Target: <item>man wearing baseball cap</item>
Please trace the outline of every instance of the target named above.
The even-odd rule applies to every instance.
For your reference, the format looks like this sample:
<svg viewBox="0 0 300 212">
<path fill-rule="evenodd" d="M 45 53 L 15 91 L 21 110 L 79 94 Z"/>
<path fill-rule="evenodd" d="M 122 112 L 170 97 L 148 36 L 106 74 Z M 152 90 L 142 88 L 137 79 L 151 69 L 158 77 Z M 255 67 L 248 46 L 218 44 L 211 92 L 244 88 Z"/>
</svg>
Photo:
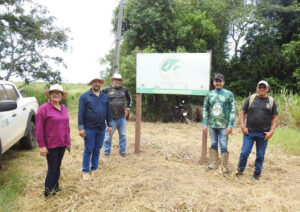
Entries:
<svg viewBox="0 0 300 212">
<path fill-rule="evenodd" d="M 122 85 L 123 80 L 121 74 L 115 73 L 111 78 L 111 85 L 103 89 L 103 92 L 107 94 L 109 98 L 109 104 L 112 117 L 112 135 L 110 135 L 106 132 L 104 141 L 104 145 L 105 157 L 108 158 L 111 152 L 112 136 L 117 128 L 119 135 L 119 154 L 124 157 L 126 156 L 126 119 L 129 115 L 130 110 L 132 101 L 131 95 L 129 93 L 127 88 Z M 125 103 L 127 99 L 127 105 Z"/>
<path fill-rule="evenodd" d="M 234 96 L 232 92 L 223 88 L 225 82 L 223 74 L 219 73 L 215 74 L 213 83 L 215 88 L 214 90 L 210 91 L 206 97 L 203 113 L 203 133 L 207 134 L 209 128 L 211 144 L 211 148 L 209 150 L 210 164 L 207 170 L 214 170 L 218 168 L 219 157 L 218 156 L 218 144 L 220 145 L 221 155 L 221 169 L 223 174 L 228 174 L 228 161 L 229 153 L 227 148 L 228 140 L 228 136 L 232 131 L 232 127 L 234 126 L 235 116 L 235 103 Z"/>
<path fill-rule="evenodd" d="M 269 90 L 269 86 L 268 81 L 262 80 L 258 82 L 256 89 L 257 93 L 258 94 L 254 94 L 247 98 L 241 111 L 240 116 L 241 129 L 244 135 L 243 138 L 243 143 L 240 155 L 238 166 L 238 171 L 236 177 L 242 175 L 246 166 L 248 157 L 251 152 L 254 142 L 256 142 L 256 153 L 255 168 L 253 176 L 253 179 L 259 180 L 262 170 L 265 152 L 267 147 L 268 141 L 272 136 L 274 132 L 278 122 L 278 112 L 276 103 L 273 98 L 267 95 Z M 245 125 L 245 118 L 247 114 L 247 120 Z"/>
<path fill-rule="evenodd" d="M 78 124 L 79 135 L 84 138 L 84 143 L 85 149 L 84 149 L 82 169 L 83 175 L 83 180 L 88 180 L 90 171 L 95 171 L 98 167 L 98 162 L 100 154 L 100 150 L 103 145 L 103 142 L 105 133 L 106 125 L 108 125 L 109 133 L 110 135 L 112 132 L 112 125 L 111 114 L 109 108 L 108 98 L 106 94 L 100 91 L 101 86 L 104 84 L 104 80 L 96 77 L 87 84 L 91 86 L 91 89 L 81 95 L 79 99 Z"/>
</svg>

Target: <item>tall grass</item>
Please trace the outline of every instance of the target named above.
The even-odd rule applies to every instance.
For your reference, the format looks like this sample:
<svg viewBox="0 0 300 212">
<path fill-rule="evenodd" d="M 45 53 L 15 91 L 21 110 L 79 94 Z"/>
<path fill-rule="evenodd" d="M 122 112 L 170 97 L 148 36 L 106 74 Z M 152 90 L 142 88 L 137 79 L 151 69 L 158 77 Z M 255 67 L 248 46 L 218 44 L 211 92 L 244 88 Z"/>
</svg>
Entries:
<svg viewBox="0 0 300 212">
<path fill-rule="evenodd" d="M 279 113 L 279 126 L 289 126 L 300 127 L 300 96 L 297 94 L 293 94 L 284 89 L 280 93 L 276 94 L 271 94 L 275 100 L 277 104 Z M 78 105 L 79 96 L 90 88 L 85 84 L 81 84 L 63 84 L 64 90 L 68 92 L 68 96 L 66 100 L 62 101 L 62 103 L 66 104 L 71 112 L 75 112 Z M 48 89 L 49 85 L 45 83 L 32 83 L 21 88 L 25 91 L 26 96 L 34 96 L 37 98 L 40 105 L 48 101 L 45 95 L 44 96 L 44 91 Z M 244 102 L 246 98 L 236 97 L 236 125 L 239 126 L 239 115 Z"/>
<path fill-rule="evenodd" d="M 291 152 L 297 155 L 300 155 L 300 130 L 295 127 L 281 127 L 276 130 L 274 134 L 271 138 L 269 142 L 270 145 L 276 146 L 281 149 L 286 151 Z"/>
<path fill-rule="evenodd" d="M 16 199 L 17 199 L 23 190 L 26 184 L 26 181 L 24 177 L 22 177 L 21 171 L 16 167 L 18 166 L 13 166 L 11 169 L 6 171 L 7 172 L 1 171 L 0 180 L 0 211 L 3 212 L 7 212 L 14 211 L 15 203 Z"/>
<path fill-rule="evenodd" d="M 64 91 L 68 92 L 68 95 L 66 99 L 61 102 L 66 105 L 68 108 L 70 112 L 74 112 L 76 109 L 78 105 L 78 101 L 81 94 L 89 89 L 89 85 L 83 84 L 77 83 L 79 84 L 62 84 Z M 39 103 L 39 105 L 43 104 L 48 101 L 47 97 L 45 96 L 44 91 L 49 89 L 49 84 L 43 83 L 30 83 L 32 84 L 22 86 L 20 90 L 25 92 L 26 96 L 32 96 L 36 97 Z M 20 85 L 20 82 L 15 84 Z"/>
<path fill-rule="evenodd" d="M 284 89 L 278 94 L 274 94 L 272 95 L 274 98 L 277 104 L 279 112 L 279 122 L 280 126 L 293 126 L 300 127 L 300 96 L 297 94 L 293 94 Z"/>
</svg>

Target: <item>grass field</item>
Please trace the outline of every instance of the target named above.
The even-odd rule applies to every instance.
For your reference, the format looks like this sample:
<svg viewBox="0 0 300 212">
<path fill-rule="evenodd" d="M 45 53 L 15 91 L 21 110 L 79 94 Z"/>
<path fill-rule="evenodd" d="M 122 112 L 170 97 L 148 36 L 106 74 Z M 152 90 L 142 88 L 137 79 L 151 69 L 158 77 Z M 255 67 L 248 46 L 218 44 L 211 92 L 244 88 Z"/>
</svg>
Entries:
<svg viewBox="0 0 300 212">
<path fill-rule="evenodd" d="M 2 175 L 8 172 L 14 167 L 18 167 L 16 174 L 20 175 L 24 181 L 24 188 L 17 190 L 18 198 L 12 198 L 13 202 L 6 207 L 11 209 L 6 211 L 153 211 L 298 211 L 300 207 L 299 201 L 300 197 L 300 156 L 295 155 L 276 145 L 270 145 L 267 150 L 262 177 L 258 182 L 252 180 L 251 176 L 254 168 L 255 151 L 250 155 L 245 175 L 237 179 L 234 174 L 240 152 L 242 136 L 239 129 L 235 128 L 229 142 L 231 175 L 223 178 L 220 171 L 205 172 L 206 165 L 200 165 L 199 160 L 201 152 L 201 135 L 200 124 L 194 123 L 188 125 L 177 123 L 142 123 L 142 129 L 141 154 L 135 155 L 134 149 L 135 121 L 128 122 L 128 146 L 126 159 L 118 155 L 117 132 L 114 137 L 112 153 L 110 158 L 104 159 L 102 149 L 99 170 L 91 176 L 91 180 L 87 182 L 82 180 L 81 166 L 83 149 L 83 141 L 77 134 L 76 116 L 72 115 L 71 127 L 72 145 L 71 154 L 66 153 L 62 164 L 61 183 L 62 191 L 54 197 L 46 201 L 43 197 L 44 180 L 46 172 L 46 160 L 39 155 L 38 149 L 27 151 L 14 150 L 4 157 Z"/>
<path fill-rule="evenodd" d="M 47 167 L 45 158 L 40 156 L 38 148 L 28 151 L 20 150 L 16 147 L 4 154 L 0 174 L 0 212 L 19 211 L 130 211 L 291 211 L 300 211 L 300 133 L 293 116 L 280 116 L 281 124 L 269 142 L 266 154 L 262 176 L 259 181 L 253 181 L 251 177 L 254 170 L 255 148 L 252 150 L 244 176 L 237 179 L 234 175 L 238 160 L 242 142 L 242 135 L 239 128 L 235 128 L 230 138 L 228 148 L 230 152 L 229 167 L 231 172 L 229 176 L 223 177 L 219 170 L 210 172 L 205 171 L 207 164 L 200 165 L 199 160 L 201 152 L 201 123 L 193 123 L 189 125 L 178 123 L 156 123 L 142 122 L 142 128 L 141 153 L 136 155 L 134 149 L 135 124 L 134 120 L 129 121 L 127 129 L 128 156 L 124 159 L 118 155 L 117 132 L 114 136 L 112 153 L 110 158 L 104 159 L 102 149 L 99 170 L 94 173 L 89 182 L 82 181 L 81 167 L 83 148 L 83 140 L 78 136 L 77 125 L 77 103 L 79 95 L 89 87 L 81 84 L 78 85 L 64 85 L 65 90 L 70 93 L 66 103 L 69 109 L 71 120 L 71 129 L 72 147 L 71 154 L 66 153 L 62 164 L 61 183 L 62 191 L 52 198 L 45 200 L 43 196 L 44 183 Z M 280 97 L 279 101 L 281 112 L 286 115 L 291 108 L 297 116 L 297 96 L 290 96 L 286 94 L 286 98 Z M 38 97 L 40 101 L 45 101 L 42 91 L 46 89 L 45 84 L 41 83 L 25 88 L 28 96 L 33 95 Z M 243 100 L 238 100 L 236 105 L 240 108 Z M 286 100 L 286 106 L 282 106 Z"/>
</svg>

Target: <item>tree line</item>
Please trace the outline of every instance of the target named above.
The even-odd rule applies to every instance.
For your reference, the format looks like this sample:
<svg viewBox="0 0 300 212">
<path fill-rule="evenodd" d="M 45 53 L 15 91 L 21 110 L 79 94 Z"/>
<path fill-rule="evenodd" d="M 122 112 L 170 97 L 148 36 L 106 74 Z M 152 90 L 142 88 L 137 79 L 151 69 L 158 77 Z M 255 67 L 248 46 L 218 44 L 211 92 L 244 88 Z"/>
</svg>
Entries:
<svg viewBox="0 0 300 212">
<path fill-rule="evenodd" d="M 64 51 L 68 50 L 68 29 L 55 26 L 55 17 L 51 16 L 45 7 L 30 0 L 0 0 L 0 79 L 9 80 L 13 77 L 17 77 L 23 79 L 25 83 L 27 83 L 38 80 L 44 80 L 52 83 L 61 82 L 60 71 L 54 69 L 52 65 L 55 63 L 65 66 L 62 57 L 52 56 L 49 54 L 51 49 L 58 49 Z"/>
<path fill-rule="evenodd" d="M 123 18 L 122 39 L 119 69 L 130 92 L 135 96 L 136 68 L 136 54 L 141 51 L 146 53 L 195 52 L 205 52 L 211 49 L 213 53 L 212 64 L 212 73 L 223 73 L 226 81 L 225 88 L 231 90 L 236 96 L 245 97 L 254 92 L 258 80 L 265 79 L 270 83 L 272 92 L 278 92 L 284 89 L 294 93 L 300 92 L 300 0 L 159 0 L 127 0 L 125 5 Z M 0 79 L 8 80 L 13 76 L 18 76 L 29 82 L 41 79 L 50 82 L 61 82 L 60 72 L 52 68 L 50 61 L 64 65 L 62 57 L 53 57 L 47 54 L 49 49 L 60 49 L 64 51 L 68 49 L 68 29 L 55 26 L 55 18 L 50 15 L 46 8 L 29 0 L 0 0 Z M 149 119 L 156 120 L 163 116 L 170 108 L 183 99 L 190 103 L 202 105 L 203 98 L 195 96 L 161 95 L 143 95 L 143 109 Z M 104 76 L 108 79 L 112 75 L 114 50 L 113 48 L 100 62 L 109 65 Z M 114 12 L 112 23 L 116 33 L 118 6 Z M 234 44 L 230 48 L 229 40 Z"/>
<path fill-rule="evenodd" d="M 224 73 L 226 83 L 225 88 L 231 90 L 236 96 L 245 97 L 254 92 L 258 80 L 265 79 L 270 83 L 272 92 L 279 92 L 282 88 L 294 93 L 300 92 L 300 1 L 293 0 L 176 0 L 128 0 L 125 6 L 123 18 L 122 35 L 123 39 L 121 47 L 120 62 L 120 72 L 123 76 L 125 84 L 134 95 L 135 91 L 136 55 L 139 51 L 146 53 L 195 52 L 205 52 L 211 49 L 213 53 L 212 66 L 212 73 Z M 183 99 L 190 103 L 202 105 L 202 98 L 192 96 L 158 95 L 143 95 L 143 111 L 149 119 L 157 120 L 165 114 L 177 102 Z M 106 72 L 109 77 L 112 73 L 114 49 L 99 62 L 109 65 Z M 116 8 L 112 23 L 116 32 L 118 8 Z M 229 47 L 229 41 L 233 42 L 233 47 Z"/>
</svg>

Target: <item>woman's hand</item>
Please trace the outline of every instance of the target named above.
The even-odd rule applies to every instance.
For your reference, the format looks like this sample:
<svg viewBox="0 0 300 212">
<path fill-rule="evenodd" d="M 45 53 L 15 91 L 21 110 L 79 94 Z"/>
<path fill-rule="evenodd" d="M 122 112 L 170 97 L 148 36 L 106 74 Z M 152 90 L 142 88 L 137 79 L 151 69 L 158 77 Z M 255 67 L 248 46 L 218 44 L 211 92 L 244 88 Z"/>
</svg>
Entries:
<svg viewBox="0 0 300 212">
<path fill-rule="evenodd" d="M 48 153 L 48 151 L 46 147 L 42 147 L 41 149 L 40 147 L 40 155 L 42 156 L 46 156 Z"/>
</svg>

